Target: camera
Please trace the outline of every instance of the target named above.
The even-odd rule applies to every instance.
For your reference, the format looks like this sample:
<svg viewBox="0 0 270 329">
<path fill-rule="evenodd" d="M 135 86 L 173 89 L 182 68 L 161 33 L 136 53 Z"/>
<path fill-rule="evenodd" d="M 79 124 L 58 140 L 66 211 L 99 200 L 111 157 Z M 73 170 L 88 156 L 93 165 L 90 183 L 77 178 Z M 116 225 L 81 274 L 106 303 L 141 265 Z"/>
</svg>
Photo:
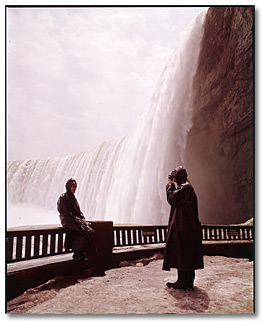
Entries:
<svg viewBox="0 0 270 329">
<path fill-rule="evenodd" d="M 168 176 L 168 178 L 172 181 L 173 181 L 173 177 L 170 173 Z"/>
</svg>

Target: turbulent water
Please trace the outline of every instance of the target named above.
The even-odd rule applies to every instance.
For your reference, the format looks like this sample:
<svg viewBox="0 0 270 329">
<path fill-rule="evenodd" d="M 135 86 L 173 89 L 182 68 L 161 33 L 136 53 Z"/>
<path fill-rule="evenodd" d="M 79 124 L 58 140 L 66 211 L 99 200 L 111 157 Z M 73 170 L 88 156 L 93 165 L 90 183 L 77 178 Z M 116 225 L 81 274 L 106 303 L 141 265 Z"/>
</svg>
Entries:
<svg viewBox="0 0 270 329">
<path fill-rule="evenodd" d="M 192 124 L 192 81 L 196 70 L 203 28 L 204 12 L 196 18 L 190 30 L 186 34 L 181 44 L 173 53 L 162 73 L 154 93 L 142 114 L 134 131 L 129 135 L 107 142 L 92 150 L 64 157 L 10 162 L 8 166 L 7 180 L 8 184 L 8 226 L 15 226 L 29 224 L 54 222 L 59 223 L 58 214 L 56 210 L 56 203 L 59 196 L 65 189 L 65 182 L 71 177 L 76 179 L 78 184 L 76 195 L 85 217 L 89 219 L 108 219 L 118 223 L 158 224 L 167 223 L 169 208 L 166 200 L 165 187 L 167 180 L 167 176 L 175 166 L 185 163 L 184 154 L 187 134 Z M 27 216 L 23 214 L 24 209 L 28 209 Z"/>
</svg>

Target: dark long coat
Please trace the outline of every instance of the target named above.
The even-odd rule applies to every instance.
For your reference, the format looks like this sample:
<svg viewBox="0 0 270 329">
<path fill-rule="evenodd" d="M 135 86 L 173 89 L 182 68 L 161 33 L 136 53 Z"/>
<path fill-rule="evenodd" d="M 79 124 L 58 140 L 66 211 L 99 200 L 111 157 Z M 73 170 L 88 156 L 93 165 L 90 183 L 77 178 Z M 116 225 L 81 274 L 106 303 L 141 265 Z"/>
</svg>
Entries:
<svg viewBox="0 0 270 329">
<path fill-rule="evenodd" d="M 203 268 L 202 241 L 201 225 L 199 221 L 197 199 L 195 192 L 191 184 L 187 181 L 183 184 L 182 184 L 176 188 L 173 183 L 168 183 L 166 187 L 167 197 L 167 201 L 171 206 L 166 243 L 163 266 L 163 270 L 170 270 L 170 268 L 174 268 L 182 270 L 191 270 Z"/>
<path fill-rule="evenodd" d="M 81 219 L 84 219 L 84 216 L 80 209 L 80 207 L 74 194 L 68 190 L 63 194 L 59 198 L 57 204 L 57 208 L 59 212 L 62 226 L 66 229 L 66 234 L 65 247 L 74 251 L 80 251 L 84 252 L 88 254 L 93 254 L 96 250 L 95 242 L 93 237 L 83 230 L 80 223 Z"/>
</svg>

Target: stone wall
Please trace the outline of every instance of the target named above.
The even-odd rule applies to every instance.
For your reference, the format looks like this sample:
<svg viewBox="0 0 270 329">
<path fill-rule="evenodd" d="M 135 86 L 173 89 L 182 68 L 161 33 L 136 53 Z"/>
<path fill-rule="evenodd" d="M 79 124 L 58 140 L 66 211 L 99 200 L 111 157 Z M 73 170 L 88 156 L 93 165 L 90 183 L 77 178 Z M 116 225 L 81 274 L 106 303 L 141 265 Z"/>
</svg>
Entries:
<svg viewBox="0 0 270 329">
<path fill-rule="evenodd" d="M 193 88 L 194 123 L 188 135 L 185 159 L 185 165 L 188 171 L 190 180 L 197 192 L 199 203 L 200 218 L 203 223 L 217 223 L 228 224 L 244 222 L 253 216 L 253 103 L 254 99 L 253 90 L 253 7 L 213 7 L 208 10 L 206 17 L 197 71 L 194 79 Z"/>
</svg>

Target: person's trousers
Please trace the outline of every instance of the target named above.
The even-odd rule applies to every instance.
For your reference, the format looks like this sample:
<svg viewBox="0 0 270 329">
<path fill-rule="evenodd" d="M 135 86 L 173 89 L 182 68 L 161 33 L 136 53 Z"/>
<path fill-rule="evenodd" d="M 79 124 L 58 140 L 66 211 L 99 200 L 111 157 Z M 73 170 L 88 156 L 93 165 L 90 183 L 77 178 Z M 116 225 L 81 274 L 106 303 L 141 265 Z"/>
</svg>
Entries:
<svg viewBox="0 0 270 329">
<path fill-rule="evenodd" d="M 181 286 L 186 287 L 192 288 L 194 287 L 195 271 L 196 270 L 179 270 L 178 268 L 178 282 L 182 283 L 181 284 Z"/>
</svg>

